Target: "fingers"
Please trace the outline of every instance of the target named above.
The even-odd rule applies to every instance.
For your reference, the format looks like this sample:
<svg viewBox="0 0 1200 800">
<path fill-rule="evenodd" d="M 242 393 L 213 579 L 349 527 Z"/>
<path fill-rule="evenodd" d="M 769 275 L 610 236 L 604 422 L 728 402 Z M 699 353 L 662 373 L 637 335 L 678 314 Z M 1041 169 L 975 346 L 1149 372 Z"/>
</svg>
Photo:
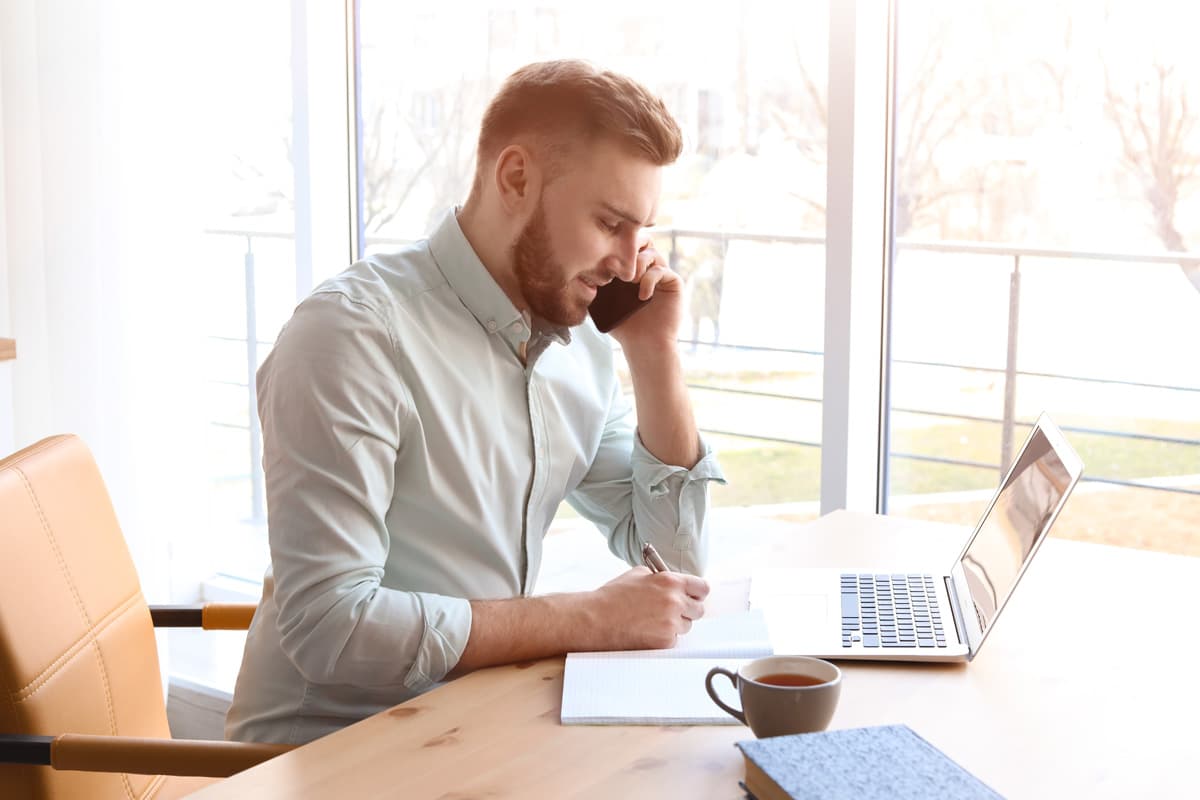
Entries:
<svg viewBox="0 0 1200 800">
<path fill-rule="evenodd" d="M 653 266 L 658 263 L 665 267 L 666 262 L 654 247 L 652 243 L 648 242 L 639 249 L 636 257 L 635 266 L 635 280 L 640 278 Z"/>
<path fill-rule="evenodd" d="M 682 593 L 677 595 L 674 602 L 678 603 L 678 616 L 689 623 L 686 628 L 690 628 L 690 622 L 702 618 L 704 614 L 704 606 L 703 601 L 709 591 L 708 585 L 703 579 L 693 576 L 680 573 L 660 573 L 660 575 L 669 575 L 668 580 L 675 584 Z"/>
<path fill-rule="evenodd" d="M 684 606 L 681 616 L 683 619 L 689 622 L 701 619 L 704 615 L 704 606 L 702 602 L 689 598 L 689 600 Z"/>
<path fill-rule="evenodd" d="M 670 280 L 675 277 L 669 268 L 666 261 L 662 256 L 653 246 L 651 242 L 647 241 L 642 245 L 637 254 L 633 282 L 640 283 L 639 298 L 643 300 L 647 300 L 652 297 L 657 286 L 665 280 Z"/>
<path fill-rule="evenodd" d="M 688 575 L 683 575 L 684 581 L 684 591 L 688 596 L 701 601 L 707 597 L 710 591 L 710 587 L 706 581 L 696 576 Z"/>
<path fill-rule="evenodd" d="M 695 621 L 701 619 L 704 614 L 703 604 L 695 601 L 691 601 L 685 605 L 680 613 L 667 619 L 663 619 L 661 623 L 669 630 L 670 641 L 663 643 L 662 647 L 672 647 L 676 638 L 689 632 L 692 628 Z"/>
<path fill-rule="evenodd" d="M 698 601 L 703 601 L 710 592 L 710 585 L 702 578 L 682 572 L 664 572 L 662 573 L 654 573 L 659 579 L 675 586 L 688 597 Z M 627 575 L 635 571 L 631 570 Z"/>
<path fill-rule="evenodd" d="M 642 301 L 652 298 L 657 288 L 671 273 L 663 267 L 656 265 L 649 268 L 641 277 L 639 283 L 639 297 Z"/>
</svg>

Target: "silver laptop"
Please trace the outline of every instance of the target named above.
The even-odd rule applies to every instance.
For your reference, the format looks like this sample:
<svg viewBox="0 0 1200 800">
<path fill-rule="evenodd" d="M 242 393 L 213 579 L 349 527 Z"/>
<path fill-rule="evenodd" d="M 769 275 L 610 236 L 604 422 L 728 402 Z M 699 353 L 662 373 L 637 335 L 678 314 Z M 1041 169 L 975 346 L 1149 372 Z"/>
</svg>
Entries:
<svg viewBox="0 0 1200 800">
<path fill-rule="evenodd" d="M 1037 421 L 958 558 L 941 574 L 816 568 L 787 570 L 789 584 L 781 613 L 787 617 L 787 607 L 798 612 L 789 619 L 788 652 L 838 659 L 921 661 L 969 661 L 975 657 L 1082 473 L 1082 462 L 1059 429 L 1044 413 Z M 800 608 L 825 609 L 824 613 L 806 616 Z"/>
</svg>

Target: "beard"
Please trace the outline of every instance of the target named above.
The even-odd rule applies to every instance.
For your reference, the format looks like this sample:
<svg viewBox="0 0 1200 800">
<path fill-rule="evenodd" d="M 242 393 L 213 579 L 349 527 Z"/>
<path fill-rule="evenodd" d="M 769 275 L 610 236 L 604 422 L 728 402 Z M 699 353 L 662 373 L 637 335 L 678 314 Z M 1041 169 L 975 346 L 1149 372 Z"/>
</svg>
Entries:
<svg viewBox="0 0 1200 800">
<path fill-rule="evenodd" d="M 513 265 L 519 288 L 532 314 L 558 326 L 578 326 L 587 316 L 587 305 L 571 295 L 571 281 L 565 268 L 556 258 L 550 243 L 544 208 L 540 200 L 537 209 L 518 237 L 512 248 Z"/>
</svg>

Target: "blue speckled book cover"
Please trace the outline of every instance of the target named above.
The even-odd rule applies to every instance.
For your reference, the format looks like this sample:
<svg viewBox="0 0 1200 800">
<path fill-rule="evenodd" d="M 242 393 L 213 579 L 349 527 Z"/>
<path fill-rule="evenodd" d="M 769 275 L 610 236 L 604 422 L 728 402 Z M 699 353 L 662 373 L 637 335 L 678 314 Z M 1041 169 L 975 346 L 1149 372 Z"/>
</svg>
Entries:
<svg viewBox="0 0 1200 800">
<path fill-rule="evenodd" d="M 926 800 L 932 797 L 959 800 L 994 800 L 1001 796 L 905 725 L 890 725 L 774 737 L 736 743 L 746 757 L 746 780 L 742 786 L 757 800 L 775 800 L 807 798 L 869 800 Z"/>
</svg>

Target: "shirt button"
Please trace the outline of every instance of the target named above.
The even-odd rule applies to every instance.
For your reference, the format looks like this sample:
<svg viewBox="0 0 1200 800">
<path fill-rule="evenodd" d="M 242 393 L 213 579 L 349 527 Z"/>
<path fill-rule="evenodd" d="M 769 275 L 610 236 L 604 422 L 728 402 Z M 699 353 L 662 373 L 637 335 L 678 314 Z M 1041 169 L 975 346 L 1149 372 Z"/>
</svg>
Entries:
<svg viewBox="0 0 1200 800">
<path fill-rule="evenodd" d="M 514 333 L 518 333 L 522 331 L 523 327 L 522 323 L 518 322 L 514 322 L 510 327 L 510 331 Z"/>
<path fill-rule="evenodd" d="M 486 324 L 487 329 L 491 332 L 494 332 L 499 328 L 495 320 L 489 320 Z"/>
</svg>

